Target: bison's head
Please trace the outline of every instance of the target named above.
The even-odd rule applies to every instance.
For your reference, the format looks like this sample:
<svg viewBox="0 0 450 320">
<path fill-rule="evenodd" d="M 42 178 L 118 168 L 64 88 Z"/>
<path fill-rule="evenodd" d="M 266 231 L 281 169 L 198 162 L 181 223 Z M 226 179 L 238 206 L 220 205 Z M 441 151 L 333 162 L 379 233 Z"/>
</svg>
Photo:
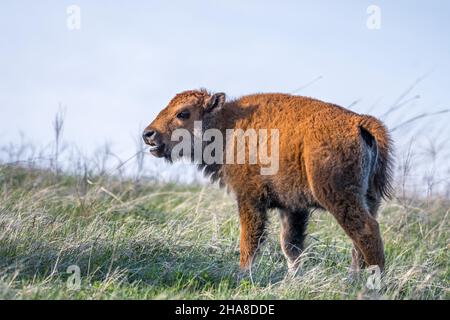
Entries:
<svg viewBox="0 0 450 320">
<path fill-rule="evenodd" d="M 169 102 L 168 106 L 163 109 L 149 126 L 144 130 L 143 137 L 145 143 L 150 146 L 150 150 L 151 154 L 157 157 L 164 157 L 171 161 L 171 150 L 178 141 L 171 141 L 171 135 L 177 129 L 187 129 L 193 136 L 194 132 L 194 121 L 202 121 L 211 116 L 219 110 L 220 110 L 225 102 L 225 94 L 222 93 L 210 94 L 205 90 L 194 90 L 182 92 L 178 94 Z"/>
</svg>

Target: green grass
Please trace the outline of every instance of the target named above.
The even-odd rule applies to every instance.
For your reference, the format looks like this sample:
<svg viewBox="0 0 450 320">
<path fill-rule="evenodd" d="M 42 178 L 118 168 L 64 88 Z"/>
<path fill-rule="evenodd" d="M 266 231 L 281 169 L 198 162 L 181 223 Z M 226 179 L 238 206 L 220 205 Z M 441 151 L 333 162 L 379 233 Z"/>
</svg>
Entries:
<svg viewBox="0 0 450 320">
<path fill-rule="evenodd" d="M 362 273 L 358 279 L 350 281 L 348 277 L 351 243 L 329 213 L 316 211 L 312 216 L 301 268 L 294 278 L 286 277 L 286 263 L 279 247 L 278 236 L 279 225 L 277 213 L 272 211 L 268 238 L 253 266 L 251 275 L 239 273 L 239 226 L 236 206 L 231 196 L 213 186 L 194 186 L 126 181 L 98 178 L 89 184 L 78 176 L 55 176 L 49 172 L 2 166 L 0 172 L 0 299 L 449 299 L 449 201 L 436 199 L 424 201 L 396 200 L 384 204 L 380 213 L 380 222 L 385 243 L 387 266 L 380 291 L 366 288 L 367 273 Z M 72 265 L 78 265 L 82 274 L 80 290 L 71 290 L 67 283 L 71 275 L 65 271 Z"/>
</svg>

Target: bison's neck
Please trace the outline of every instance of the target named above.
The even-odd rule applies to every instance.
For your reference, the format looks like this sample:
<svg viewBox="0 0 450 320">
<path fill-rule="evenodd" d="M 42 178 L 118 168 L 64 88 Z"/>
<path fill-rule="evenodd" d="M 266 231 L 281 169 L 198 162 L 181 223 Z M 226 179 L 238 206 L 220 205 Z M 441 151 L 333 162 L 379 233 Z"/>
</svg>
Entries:
<svg viewBox="0 0 450 320">
<path fill-rule="evenodd" d="M 253 108 L 240 106 L 237 102 L 233 101 L 225 104 L 221 110 L 216 113 L 204 117 L 203 122 L 203 130 L 212 129 L 216 129 L 220 130 L 224 139 L 223 149 L 223 153 L 225 156 L 226 148 L 226 130 L 236 128 L 237 122 L 241 119 L 248 117 L 253 110 Z M 224 186 L 223 168 L 223 164 L 209 164 L 203 163 L 198 166 L 199 169 L 203 171 L 204 175 L 210 178 L 213 182 L 218 181 L 221 186 Z"/>
<path fill-rule="evenodd" d="M 247 118 L 254 110 L 254 108 L 250 106 L 242 106 L 236 101 L 226 103 L 221 110 L 214 114 L 209 117 L 205 117 L 204 122 L 204 129 L 209 129 L 213 128 L 215 129 L 219 129 L 225 137 L 226 131 L 228 129 L 235 129 L 238 121 L 242 119 Z"/>
</svg>

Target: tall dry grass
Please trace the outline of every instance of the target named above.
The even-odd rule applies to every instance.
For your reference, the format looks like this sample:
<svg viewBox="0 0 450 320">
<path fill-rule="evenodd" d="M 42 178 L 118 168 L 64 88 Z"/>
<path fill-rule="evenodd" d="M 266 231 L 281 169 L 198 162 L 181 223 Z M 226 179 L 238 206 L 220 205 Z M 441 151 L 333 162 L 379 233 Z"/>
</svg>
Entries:
<svg viewBox="0 0 450 320">
<path fill-rule="evenodd" d="M 302 254 L 301 267 L 295 277 L 287 277 L 285 260 L 279 248 L 278 237 L 279 224 L 276 211 L 272 214 L 267 243 L 263 246 L 250 274 L 240 275 L 238 268 L 238 247 L 239 227 L 235 203 L 231 197 L 215 186 L 208 186 L 200 179 L 188 184 L 182 180 L 164 181 L 160 167 L 153 163 L 149 165 L 140 140 L 136 140 L 136 152 L 125 159 L 118 157 L 108 145 L 100 147 L 93 156 L 83 155 L 76 147 L 64 143 L 64 115 L 61 110 L 54 119 L 54 142 L 40 148 L 26 142 L 25 136 L 20 142 L 3 146 L 0 150 L 0 299 L 60 299 L 64 298 L 85 299 L 157 299 L 172 298 L 233 299 L 237 298 L 312 299 L 449 299 L 450 260 L 449 225 L 450 195 L 449 180 L 442 161 L 448 154 L 440 139 L 429 139 L 427 145 L 416 138 L 424 131 L 416 130 L 403 148 L 397 149 L 396 180 L 396 194 L 393 200 L 382 204 L 380 218 L 388 265 L 379 289 L 368 289 L 367 282 L 371 274 L 363 272 L 359 278 L 350 280 L 348 276 L 351 242 L 327 212 L 315 212 L 312 216 L 306 248 Z M 72 290 L 68 268 L 73 265 L 80 267 L 81 285 L 78 290 Z M 412 100 L 407 95 L 413 90 L 409 88 L 386 113 L 385 117 L 400 110 Z M 396 133 L 408 129 L 412 122 L 425 119 L 431 113 L 407 120 L 396 128 Z"/>
</svg>

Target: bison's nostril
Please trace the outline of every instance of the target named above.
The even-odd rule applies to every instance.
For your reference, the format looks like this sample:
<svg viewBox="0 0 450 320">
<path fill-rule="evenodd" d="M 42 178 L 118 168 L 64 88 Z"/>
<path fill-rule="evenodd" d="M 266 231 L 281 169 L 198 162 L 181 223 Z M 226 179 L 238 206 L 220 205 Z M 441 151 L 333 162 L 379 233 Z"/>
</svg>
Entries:
<svg viewBox="0 0 450 320">
<path fill-rule="evenodd" d="M 143 138 L 144 142 L 146 142 L 147 143 L 149 139 L 150 139 L 154 136 L 155 132 L 154 130 L 148 130 L 143 133 Z"/>
</svg>

